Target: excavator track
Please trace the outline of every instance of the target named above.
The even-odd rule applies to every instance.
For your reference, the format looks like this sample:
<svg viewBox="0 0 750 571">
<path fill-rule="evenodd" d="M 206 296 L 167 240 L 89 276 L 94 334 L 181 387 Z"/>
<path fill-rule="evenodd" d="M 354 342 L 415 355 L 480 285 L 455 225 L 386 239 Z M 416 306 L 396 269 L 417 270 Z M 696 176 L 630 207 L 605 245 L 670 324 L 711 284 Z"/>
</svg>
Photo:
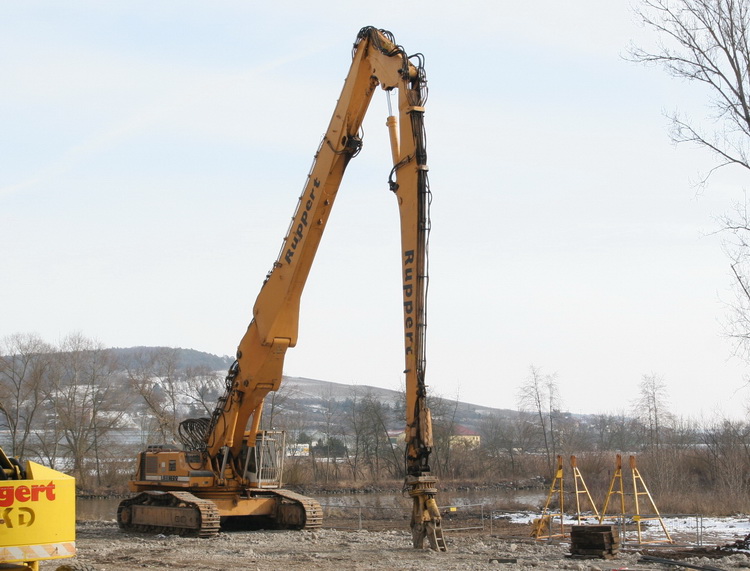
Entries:
<svg viewBox="0 0 750 571">
<path fill-rule="evenodd" d="M 284 489 L 274 489 L 273 494 L 281 498 L 277 514 L 277 522 L 280 527 L 287 529 L 302 529 L 306 530 L 317 529 L 322 526 L 323 514 L 322 507 L 318 501 L 306 496 Z"/>
<path fill-rule="evenodd" d="M 120 529 L 128 531 L 207 538 L 217 535 L 220 527 L 220 517 L 217 507 L 213 502 L 199 498 L 188 492 L 173 491 L 169 492 L 149 491 L 123 501 L 118 505 L 117 518 Z"/>
</svg>

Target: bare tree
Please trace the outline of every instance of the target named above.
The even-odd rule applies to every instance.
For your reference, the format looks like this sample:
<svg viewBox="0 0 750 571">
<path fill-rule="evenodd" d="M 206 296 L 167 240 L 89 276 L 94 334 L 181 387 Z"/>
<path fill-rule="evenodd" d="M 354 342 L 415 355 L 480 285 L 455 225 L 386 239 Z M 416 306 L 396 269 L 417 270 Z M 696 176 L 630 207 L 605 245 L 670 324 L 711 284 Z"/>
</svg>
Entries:
<svg viewBox="0 0 750 571">
<path fill-rule="evenodd" d="M 729 260 L 734 280 L 733 298 L 728 300 L 726 304 L 729 310 L 728 317 L 725 323 L 725 335 L 734 341 L 735 354 L 746 361 L 750 361 L 750 283 L 747 278 L 750 274 L 750 213 L 747 196 L 744 192 L 742 201 L 735 201 L 730 212 L 718 218 L 724 235 L 722 246 Z"/>
<path fill-rule="evenodd" d="M 659 450 L 664 439 L 663 432 L 667 427 L 672 417 L 668 409 L 668 396 L 666 383 L 661 376 L 653 374 L 643 376 L 639 386 L 639 396 L 634 405 L 635 416 L 640 419 L 646 431 L 646 441 L 645 445 L 647 449 Z"/>
<path fill-rule="evenodd" d="M 658 33 L 660 43 L 656 50 L 648 50 L 634 46 L 629 53 L 636 62 L 662 64 L 669 74 L 677 78 L 700 83 L 708 87 L 714 127 L 710 132 L 705 132 L 702 127 L 676 113 L 671 115 L 673 141 L 678 143 L 689 142 L 708 149 L 720 159 L 717 168 L 731 164 L 750 169 L 748 158 L 750 126 L 750 12 L 747 0 L 641 0 L 641 7 L 637 12 L 645 25 Z"/>
<path fill-rule="evenodd" d="M 69 468 L 63 456 L 63 431 L 62 426 L 55 414 L 55 402 L 47 396 L 44 401 L 42 414 L 35 424 L 33 435 L 28 444 L 27 449 L 31 455 L 50 468 L 59 470 L 65 468 Z M 49 396 L 49 391 L 44 387 L 44 394 Z M 61 461 L 65 463 L 65 467 L 60 465 Z"/>
<path fill-rule="evenodd" d="M 183 394 L 190 408 L 189 415 L 194 416 L 210 415 L 213 411 L 219 398 L 223 392 L 224 388 L 224 374 L 220 372 L 212 370 L 203 366 L 185 368 L 184 375 L 185 385 Z"/>
<path fill-rule="evenodd" d="M 447 477 L 454 478 L 456 474 L 454 469 L 452 445 L 455 439 L 457 423 L 457 414 L 459 402 L 458 395 L 453 399 L 447 399 L 435 394 L 428 396 L 428 405 L 431 412 L 433 428 L 433 449 L 431 462 L 435 472 L 440 477 Z"/>
<path fill-rule="evenodd" d="M 55 419 L 55 434 L 62 434 L 63 448 L 71 463 L 71 469 L 84 489 L 91 483 L 90 474 L 94 474 L 100 484 L 101 461 L 108 456 L 108 438 L 111 432 L 120 427 L 122 419 L 128 409 L 123 400 L 123 395 L 116 383 L 116 363 L 111 352 L 97 342 L 76 333 L 65 338 L 54 358 L 48 389 L 45 395 L 49 402 Z"/>
<path fill-rule="evenodd" d="M 170 443 L 177 442 L 178 436 L 179 412 L 180 398 L 183 392 L 181 388 L 178 369 L 178 350 L 170 348 L 161 348 L 156 351 L 144 350 L 134 356 L 126 370 L 129 384 L 145 406 L 154 423 L 153 436 L 163 443 Z"/>
<path fill-rule="evenodd" d="M 329 477 L 339 479 L 339 463 L 330 461 L 338 456 L 340 451 L 342 456 L 346 456 L 346 447 L 341 450 L 336 450 L 335 443 L 344 441 L 341 426 L 341 422 L 343 419 L 343 414 L 340 403 L 336 399 L 332 388 L 328 387 L 322 396 L 322 405 L 321 412 L 323 416 L 323 423 L 322 425 L 324 437 L 325 454 L 328 464 L 324 477 L 327 484 Z M 311 450 L 313 454 L 316 452 Z"/>
<path fill-rule="evenodd" d="M 368 388 L 362 393 L 356 387 L 344 404 L 343 421 L 344 430 L 343 434 L 346 444 L 346 460 L 355 479 L 367 476 L 376 481 L 384 477 L 398 477 L 403 475 L 403 460 L 389 436 L 388 429 L 394 422 L 393 410 L 389 404 L 381 401 Z"/>
<path fill-rule="evenodd" d="M 595 439 L 591 433 L 588 425 L 588 421 L 583 421 L 575 415 L 568 412 L 557 411 L 552 415 L 555 421 L 553 433 L 556 449 L 560 451 L 564 456 L 577 455 L 593 450 Z"/>
<path fill-rule="evenodd" d="M 364 423 L 357 413 L 359 409 L 361 400 L 361 396 L 357 388 L 353 388 L 349 397 L 346 401 L 345 415 L 343 424 L 344 428 L 344 434 L 347 442 L 346 453 L 346 460 L 351 472 L 351 476 L 355 480 L 364 476 L 362 464 L 362 452 L 365 439 Z"/>
<path fill-rule="evenodd" d="M 483 418 L 480 426 L 481 442 L 481 448 L 489 458 L 493 474 L 497 477 L 513 479 L 518 475 L 518 458 L 523 452 L 523 444 L 521 436 L 523 424 L 518 422 L 518 418 L 505 418 L 496 413 Z"/>
<path fill-rule="evenodd" d="M 18 457 L 25 457 L 26 447 L 34 428 L 34 422 L 42 409 L 43 389 L 51 347 L 35 334 L 15 334 L 4 338 L 0 344 L 0 415 L 10 434 L 10 448 L 5 452 Z"/>
<path fill-rule="evenodd" d="M 636 449 L 636 431 L 637 420 L 624 412 L 620 412 L 616 414 L 598 414 L 593 417 L 594 438 L 596 451 L 604 451 L 629 452 Z"/>
<path fill-rule="evenodd" d="M 677 143 L 688 142 L 709 150 L 717 159 L 717 165 L 709 171 L 701 183 L 705 184 L 714 171 L 730 164 L 750 170 L 750 3 L 746 0 L 641 0 L 637 13 L 647 28 L 656 32 L 659 42 L 657 49 L 649 49 L 633 46 L 629 52 L 635 62 L 661 64 L 671 76 L 705 86 L 710 105 L 708 116 L 710 123 L 706 126 L 677 112 L 670 115 L 672 140 Z M 742 201 L 735 202 L 730 213 L 720 218 L 719 223 L 726 236 L 724 248 L 730 259 L 735 288 L 735 299 L 728 302 L 730 316 L 727 325 L 727 334 L 736 341 L 738 353 L 747 360 L 750 356 L 750 256 L 748 249 L 750 230 L 747 198 L 743 197 Z"/>
<path fill-rule="evenodd" d="M 307 479 L 307 474 L 315 467 L 310 464 L 311 440 L 305 431 L 310 425 L 310 420 L 309 410 L 303 405 L 296 404 L 285 415 L 283 428 L 287 435 L 288 450 L 284 468 L 284 481 L 289 484 L 298 484 Z M 304 453 L 300 447 L 303 443 L 308 445 L 308 454 Z"/>
<path fill-rule="evenodd" d="M 723 493 L 730 495 L 745 495 L 750 487 L 750 426 L 745 422 L 725 419 L 713 423 L 698 431 L 702 444 L 699 457 L 702 461 L 701 470 L 706 474 L 705 479 Z"/>
<path fill-rule="evenodd" d="M 264 399 L 263 412 L 261 422 L 262 428 L 269 430 L 277 429 L 285 424 L 284 416 L 292 411 L 294 407 L 294 400 L 299 397 L 299 389 L 293 384 L 287 382 L 283 382 L 278 390 L 269 392 Z"/>
<path fill-rule="evenodd" d="M 539 430 L 543 443 L 550 475 L 554 474 L 554 460 L 557 454 L 555 427 L 554 418 L 560 407 L 556 376 L 543 374 L 541 369 L 532 365 L 526 380 L 521 386 L 519 392 L 519 406 L 521 410 L 533 412 L 537 417 Z"/>
<path fill-rule="evenodd" d="M 362 444 L 363 460 L 369 468 L 372 479 L 376 481 L 385 476 L 396 477 L 395 472 L 401 469 L 401 458 L 396 457 L 393 446 L 388 435 L 388 426 L 391 421 L 391 411 L 389 405 L 381 401 L 368 389 L 360 401 L 355 413 L 361 420 L 360 425 L 362 429 L 360 443 Z"/>
</svg>

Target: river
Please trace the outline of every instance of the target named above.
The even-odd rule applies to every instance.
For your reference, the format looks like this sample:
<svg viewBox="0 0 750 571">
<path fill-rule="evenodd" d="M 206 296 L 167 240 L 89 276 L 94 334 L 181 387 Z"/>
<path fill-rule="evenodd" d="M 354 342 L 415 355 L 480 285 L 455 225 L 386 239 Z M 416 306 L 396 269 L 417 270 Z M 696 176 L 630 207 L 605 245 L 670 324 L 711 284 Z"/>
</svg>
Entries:
<svg viewBox="0 0 750 571">
<path fill-rule="evenodd" d="M 509 490 L 482 490 L 445 491 L 438 494 L 437 499 L 440 507 L 477 505 L 482 504 L 489 509 L 541 509 L 547 496 L 546 491 L 532 490 L 513 491 Z M 363 493 L 307 494 L 318 500 L 323 506 L 342 507 L 404 508 L 409 505 L 409 498 L 397 492 L 375 492 L 371 493 Z M 116 519 L 117 507 L 122 498 L 77 498 L 77 519 L 107 521 Z"/>
</svg>

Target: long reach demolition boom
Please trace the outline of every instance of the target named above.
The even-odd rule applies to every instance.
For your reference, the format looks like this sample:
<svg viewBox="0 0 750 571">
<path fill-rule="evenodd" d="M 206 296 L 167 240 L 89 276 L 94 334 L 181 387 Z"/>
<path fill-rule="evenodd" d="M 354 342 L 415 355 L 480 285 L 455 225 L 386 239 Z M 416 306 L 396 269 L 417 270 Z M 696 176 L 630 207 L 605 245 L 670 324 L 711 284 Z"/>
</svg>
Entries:
<svg viewBox="0 0 750 571">
<path fill-rule="evenodd" d="M 387 117 L 392 158 L 388 187 L 396 195 L 400 216 L 406 401 L 405 489 L 413 500 L 411 525 L 414 548 L 423 548 L 425 537 L 433 550 L 445 551 L 440 514 L 436 501 L 436 478 L 430 473 L 429 458 L 433 444 L 431 418 L 426 402 L 425 365 L 426 304 L 431 193 L 429 188 L 424 117 L 427 88 L 422 54 L 409 56 L 388 31 L 367 27 L 360 30 L 354 45 L 352 63 L 330 123 L 320 145 L 278 257 L 265 280 L 253 308 L 253 318 L 237 350 L 236 359 L 227 376 L 225 391 L 210 419 L 186 419 L 180 427 L 184 450 L 155 445 L 139 455 L 138 470 L 129 487 L 140 494 L 122 502 L 118 510 L 118 520 L 124 529 L 210 536 L 218 531 L 220 523 L 265 520 L 276 527 L 312 528 L 321 526 L 321 508 L 315 500 L 282 489 L 283 436 L 260 428 L 264 397 L 281 386 L 284 354 L 297 343 L 300 299 L 346 167 L 362 148 L 361 126 L 377 86 L 389 93 L 397 91 L 397 110 Z"/>
</svg>

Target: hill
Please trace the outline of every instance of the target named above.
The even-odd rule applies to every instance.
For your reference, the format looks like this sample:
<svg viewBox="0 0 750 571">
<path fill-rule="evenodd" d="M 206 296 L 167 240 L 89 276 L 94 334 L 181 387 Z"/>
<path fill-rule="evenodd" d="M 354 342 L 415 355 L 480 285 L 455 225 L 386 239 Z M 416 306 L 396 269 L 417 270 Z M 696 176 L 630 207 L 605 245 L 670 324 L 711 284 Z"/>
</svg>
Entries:
<svg viewBox="0 0 750 571">
<path fill-rule="evenodd" d="M 276 394 L 269 397 L 272 402 L 267 404 L 266 416 L 275 414 L 270 409 L 304 411 L 309 423 L 314 427 L 325 422 L 326 412 L 334 405 L 339 412 L 350 410 L 356 401 L 370 397 L 394 410 L 394 421 L 398 418 L 398 424 L 393 426 L 394 429 L 400 426 L 403 416 L 404 396 L 401 391 L 366 385 L 345 384 L 303 377 L 285 377 L 280 390 Z M 156 347 L 131 347 L 129 348 L 112 348 L 121 366 L 127 368 L 136 365 L 146 356 L 154 356 L 168 352 L 172 354 L 176 360 L 176 367 L 181 370 L 200 368 L 216 372 L 221 379 L 233 362 L 233 358 L 226 356 L 219 356 L 191 349 Z M 505 409 L 498 409 L 470 403 L 441 400 L 438 407 L 435 402 L 430 405 L 435 413 L 452 418 L 453 422 L 473 430 L 477 430 L 483 419 L 490 415 L 497 417 L 512 417 L 518 413 Z M 212 394 L 212 398 L 217 398 L 223 389 L 223 383 L 219 383 Z"/>
<path fill-rule="evenodd" d="M 229 356 L 219 356 L 204 352 L 192 349 L 176 348 L 136 346 L 138 347 L 120 348 L 109 348 L 117 358 L 123 368 L 128 368 L 136 364 L 137 360 L 142 359 L 144 355 L 155 355 L 166 351 L 173 352 L 176 356 L 176 366 L 180 369 L 196 368 L 201 367 L 215 371 L 226 371 L 235 359 Z"/>
<path fill-rule="evenodd" d="M 286 399 L 312 411 L 323 412 L 328 406 L 331 401 L 345 407 L 352 403 L 356 399 L 371 397 L 396 409 L 403 408 L 404 394 L 400 391 L 367 385 L 352 385 L 302 377 L 284 377 L 285 382 L 281 389 L 287 394 Z M 443 401 L 441 408 L 448 409 L 443 412 L 453 417 L 455 423 L 474 430 L 478 429 L 482 420 L 488 416 L 503 417 L 511 417 L 517 415 L 516 411 L 505 409 L 498 409 L 466 402 Z"/>
</svg>

